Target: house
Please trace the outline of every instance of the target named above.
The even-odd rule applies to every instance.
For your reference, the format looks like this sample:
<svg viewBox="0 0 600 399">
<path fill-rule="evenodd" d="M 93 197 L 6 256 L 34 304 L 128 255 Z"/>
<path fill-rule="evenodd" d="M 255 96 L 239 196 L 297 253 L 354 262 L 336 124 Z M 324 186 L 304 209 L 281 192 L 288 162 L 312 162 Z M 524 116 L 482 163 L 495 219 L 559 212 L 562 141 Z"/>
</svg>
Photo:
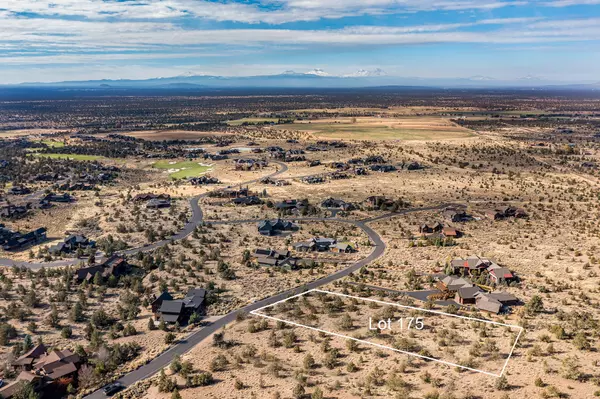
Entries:
<svg viewBox="0 0 600 399">
<path fill-rule="evenodd" d="M 163 200 L 170 200 L 171 198 L 169 194 L 160 194 L 146 193 L 142 193 L 144 194 L 139 194 L 135 196 L 132 200 L 132 201 L 137 202 L 144 202 L 149 201 L 154 199 Z"/>
<path fill-rule="evenodd" d="M 464 288 L 473 287 L 471 283 L 465 279 L 461 277 L 453 276 L 447 276 L 437 282 L 436 286 L 440 291 L 447 292 L 457 292 L 460 288 Z"/>
<path fill-rule="evenodd" d="M 182 300 L 163 300 L 163 301 L 158 311 L 155 315 L 156 319 L 162 320 L 166 323 L 176 323 L 183 324 L 184 320 L 184 311 L 183 313 L 184 304 Z"/>
<path fill-rule="evenodd" d="M 339 209 L 345 211 L 350 211 L 354 209 L 356 209 L 355 208 L 354 204 L 346 202 L 340 199 L 335 199 L 330 197 L 321 203 L 321 207 L 328 209 Z"/>
<path fill-rule="evenodd" d="M 368 197 L 366 201 L 369 206 L 374 209 L 382 209 L 391 207 L 395 204 L 394 200 L 386 198 L 385 196 L 370 196 L 372 197 Z"/>
<path fill-rule="evenodd" d="M 82 235 L 71 235 L 62 242 L 49 248 L 49 252 L 53 254 L 68 253 L 74 252 L 78 249 L 88 249 L 95 248 L 95 242 Z"/>
<path fill-rule="evenodd" d="M 42 344 L 36 346 L 13 362 L 12 365 L 15 370 L 20 372 L 15 381 L 1 388 L 0 389 L 0 397 L 7 399 L 19 393 L 23 382 L 29 383 L 35 391 L 41 391 L 45 388 L 56 383 L 62 383 L 68 379 L 75 378 L 81 364 L 80 356 L 68 350 L 54 350 L 48 353 L 46 347 Z"/>
<path fill-rule="evenodd" d="M 450 263 L 455 272 L 461 272 L 459 271 L 464 270 L 469 274 L 474 271 L 482 271 L 495 264 L 494 262 L 486 258 L 482 258 L 478 256 L 474 255 L 466 258 L 459 258 L 453 259 Z"/>
<path fill-rule="evenodd" d="M 442 210 L 442 215 L 447 221 L 455 223 L 464 222 L 471 220 L 471 217 L 463 210 L 459 210 L 452 208 L 446 208 L 443 212 Z"/>
<path fill-rule="evenodd" d="M 4 250 L 8 251 L 19 250 L 25 247 L 42 242 L 46 240 L 46 228 L 39 228 L 33 231 L 23 234 L 6 229 L 3 225 L 0 225 L 0 244 Z"/>
<path fill-rule="evenodd" d="M 418 170 L 423 169 L 423 166 L 418 163 L 419 162 L 414 161 L 406 165 L 406 169 L 409 170 Z"/>
<path fill-rule="evenodd" d="M 155 295 L 151 302 L 151 305 L 152 313 L 156 314 L 160 308 L 164 300 L 173 300 L 173 298 L 171 294 L 166 291 L 163 291 L 157 298 Z"/>
<path fill-rule="evenodd" d="M 105 280 L 112 276 L 118 277 L 126 274 L 129 269 L 129 265 L 124 257 L 117 255 L 113 255 L 104 262 L 100 264 L 80 268 L 74 271 L 73 278 L 73 283 L 82 283 L 83 281 L 92 282 L 96 274 L 100 274 Z"/>
<path fill-rule="evenodd" d="M 321 165 L 321 161 L 319 160 L 310 160 L 312 161 L 308 161 L 307 164 L 308 167 L 315 167 Z"/>
<path fill-rule="evenodd" d="M 51 193 L 47 195 L 42 199 L 48 202 L 56 202 L 67 203 L 72 202 L 74 201 L 74 197 L 72 197 L 69 193 L 57 194 Z"/>
<path fill-rule="evenodd" d="M 480 292 L 475 295 L 476 297 L 476 307 L 481 310 L 496 314 L 500 313 L 506 306 L 516 305 L 519 303 L 518 299 L 514 296 L 508 293 L 504 292 L 493 292 L 488 294 L 483 292 Z"/>
<path fill-rule="evenodd" d="M 517 208 L 513 206 L 504 206 L 499 208 L 493 209 L 488 209 L 484 211 L 484 215 L 489 219 L 496 220 L 513 217 L 514 218 L 527 218 L 528 214 L 521 208 Z"/>
<path fill-rule="evenodd" d="M 32 369 L 34 361 L 38 358 L 46 354 L 47 348 L 42 344 L 38 344 L 15 360 L 11 363 L 12 367 L 18 370 L 24 370 L 28 371 Z"/>
<path fill-rule="evenodd" d="M 420 226 L 419 227 L 419 233 L 423 235 L 435 233 L 438 233 L 442 231 L 444 227 L 443 224 L 439 223 L 440 222 L 436 222 L 434 223 L 424 224 Z"/>
<path fill-rule="evenodd" d="M 15 195 L 23 195 L 30 194 L 32 190 L 24 186 L 14 186 L 9 189 L 8 194 Z"/>
<path fill-rule="evenodd" d="M 386 173 L 396 171 L 397 169 L 395 166 L 391 165 L 384 165 L 376 164 L 370 166 L 370 170 L 376 172 Z"/>
<path fill-rule="evenodd" d="M 249 196 L 247 197 L 236 198 L 232 200 L 232 201 L 234 205 L 245 205 L 243 206 L 259 205 L 263 203 L 261 199 L 256 196 Z"/>
<path fill-rule="evenodd" d="M 456 291 L 455 301 L 462 305 L 471 304 L 475 304 L 476 300 L 476 294 L 483 291 L 479 287 L 475 286 L 469 287 L 465 286 L 460 288 Z"/>
<path fill-rule="evenodd" d="M 331 252 L 344 253 L 351 253 L 356 251 L 355 247 L 351 243 L 345 242 L 336 242 L 331 248 L 330 246 L 330 250 Z"/>
<path fill-rule="evenodd" d="M 455 238 L 459 237 L 460 233 L 459 231 L 452 227 L 444 227 L 441 232 L 441 233 L 444 238 Z"/>
<path fill-rule="evenodd" d="M 203 288 L 190 288 L 184 297 L 183 301 L 185 316 L 188 317 L 195 313 L 200 313 L 204 310 L 206 295 L 206 290 Z"/>
<path fill-rule="evenodd" d="M 30 207 L 23 205 L 14 205 L 11 204 L 0 207 L 0 217 L 8 219 L 18 219 L 26 215 L 29 211 Z"/>
<path fill-rule="evenodd" d="M 268 267 L 281 267 L 290 270 L 296 269 L 299 265 L 301 259 L 294 257 L 290 256 L 290 252 L 286 250 L 281 250 L 279 251 L 267 249 L 258 249 L 254 251 L 254 257 L 256 261 L 259 266 Z"/>
<path fill-rule="evenodd" d="M 191 178 L 187 181 L 191 184 L 194 185 L 205 185 L 220 184 L 220 183 L 219 179 L 205 175 L 203 175 L 203 176 Z"/>
<path fill-rule="evenodd" d="M 495 267 L 490 266 L 487 270 L 490 278 L 493 282 L 497 284 L 501 282 L 509 282 L 515 279 L 514 275 L 511 272 L 508 268 L 500 267 L 498 265 L 494 264 Z"/>
<path fill-rule="evenodd" d="M 318 184 L 323 183 L 325 182 L 325 178 L 321 176 L 307 176 L 302 178 L 302 182 L 303 182 L 307 184 Z"/>
<path fill-rule="evenodd" d="M 167 208 L 171 206 L 171 202 L 170 199 L 161 199 L 156 198 L 149 200 L 146 205 L 146 208 L 151 209 L 156 209 Z"/>
<path fill-rule="evenodd" d="M 250 159 L 237 159 L 235 162 L 235 170 L 240 170 L 247 171 L 265 168 L 268 166 L 268 161 L 264 160 Z"/>
<path fill-rule="evenodd" d="M 351 176 L 347 173 L 339 172 L 335 172 L 331 174 L 330 177 L 332 180 L 349 179 Z"/>
<path fill-rule="evenodd" d="M 291 222 L 280 219 L 276 219 L 274 220 L 264 220 L 258 224 L 258 230 L 260 234 L 270 236 L 276 235 L 286 231 L 295 231 L 299 230 L 299 226 Z"/>
</svg>

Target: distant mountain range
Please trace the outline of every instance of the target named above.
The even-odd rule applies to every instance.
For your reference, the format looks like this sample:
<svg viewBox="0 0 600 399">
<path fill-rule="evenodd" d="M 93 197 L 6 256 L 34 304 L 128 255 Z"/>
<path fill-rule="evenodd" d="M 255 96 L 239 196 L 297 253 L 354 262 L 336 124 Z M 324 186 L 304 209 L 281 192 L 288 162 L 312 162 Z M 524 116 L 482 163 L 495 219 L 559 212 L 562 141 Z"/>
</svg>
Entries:
<svg viewBox="0 0 600 399">
<path fill-rule="evenodd" d="M 467 78 L 429 78 L 389 76 L 382 69 L 368 70 L 361 69 L 352 74 L 340 75 L 332 75 L 318 68 L 307 72 L 301 73 L 293 71 L 287 71 L 281 74 L 267 75 L 230 77 L 206 75 L 196 75 L 189 73 L 173 77 L 156 78 L 137 80 L 124 79 L 120 80 L 105 80 L 71 81 L 48 83 L 25 83 L 18 85 L 9 85 L 13 87 L 53 87 L 76 88 L 99 88 L 108 89 L 113 88 L 162 89 L 175 88 L 179 89 L 220 88 L 361 88 L 368 87 L 403 86 L 441 88 L 543 88 L 547 87 L 580 89 L 585 90 L 600 90 L 600 82 L 595 83 L 585 82 L 567 84 L 563 82 L 552 81 L 530 76 L 512 80 L 500 80 L 485 76 L 474 76 Z"/>
</svg>

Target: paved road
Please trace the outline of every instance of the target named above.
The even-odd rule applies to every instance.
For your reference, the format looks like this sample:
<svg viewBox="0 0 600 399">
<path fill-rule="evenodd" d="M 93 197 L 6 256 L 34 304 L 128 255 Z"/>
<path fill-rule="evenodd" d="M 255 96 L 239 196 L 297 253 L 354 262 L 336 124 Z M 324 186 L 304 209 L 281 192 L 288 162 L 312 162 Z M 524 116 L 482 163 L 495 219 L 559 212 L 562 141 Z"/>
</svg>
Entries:
<svg viewBox="0 0 600 399">
<path fill-rule="evenodd" d="M 118 381 L 127 386 L 131 385 L 138 381 L 149 377 L 158 372 L 163 368 L 169 365 L 175 355 L 182 355 L 226 325 L 234 321 L 238 313 L 243 312 L 247 313 L 305 291 L 317 288 L 349 275 L 383 255 L 386 247 L 380 236 L 372 229 L 360 221 L 336 220 L 334 221 L 353 224 L 365 231 L 372 241 L 373 250 L 368 256 L 349 267 L 307 284 L 275 295 L 245 306 L 226 315 L 217 321 L 193 333 L 147 364 L 134 371 L 123 376 Z M 88 399 L 98 399 L 104 397 L 103 392 L 99 390 L 85 397 Z M 322 220 L 318 218 L 311 218 L 308 220 Z M 325 221 L 334 219 L 321 219 Z"/>
<path fill-rule="evenodd" d="M 124 385 L 129 386 L 153 375 L 170 364 L 175 355 L 181 355 L 187 352 L 214 333 L 235 320 L 238 313 L 243 312 L 247 313 L 272 304 L 302 292 L 320 287 L 347 276 L 372 262 L 384 254 L 386 246 L 379 234 L 366 224 L 369 221 L 360 221 L 329 218 L 309 217 L 305 218 L 294 218 L 294 220 L 307 221 L 331 221 L 355 225 L 367 234 L 373 246 L 373 251 L 366 257 L 347 268 L 331 274 L 320 279 L 261 300 L 245 306 L 226 315 L 217 321 L 193 333 L 147 364 L 117 380 Z M 214 224 L 236 224 L 257 222 L 253 218 L 244 220 L 209 221 Z M 444 206 L 407 209 L 386 216 L 390 217 L 399 214 L 422 211 L 428 209 L 438 209 Z M 98 390 L 85 398 L 88 399 L 98 399 L 104 397 L 102 391 Z"/>
</svg>

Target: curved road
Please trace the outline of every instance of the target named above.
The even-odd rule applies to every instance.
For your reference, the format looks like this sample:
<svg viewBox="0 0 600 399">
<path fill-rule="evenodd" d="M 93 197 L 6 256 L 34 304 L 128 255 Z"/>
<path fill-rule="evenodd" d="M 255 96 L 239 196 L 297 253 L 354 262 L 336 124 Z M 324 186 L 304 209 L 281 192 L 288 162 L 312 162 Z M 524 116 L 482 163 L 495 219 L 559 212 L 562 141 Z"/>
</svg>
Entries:
<svg viewBox="0 0 600 399">
<path fill-rule="evenodd" d="M 148 363 L 137 369 L 122 376 L 116 381 L 128 386 L 153 375 L 170 364 L 175 355 L 182 355 L 217 331 L 235 320 L 238 314 L 242 312 L 247 313 L 275 303 L 302 292 L 320 287 L 347 276 L 380 257 L 384 254 L 386 246 L 378 233 L 366 224 L 406 213 L 440 209 L 454 204 L 444 204 L 438 206 L 404 209 L 399 211 L 361 220 L 346 220 L 333 217 L 315 217 L 293 218 L 293 220 L 309 222 L 314 221 L 330 221 L 351 224 L 361 229 L 366 233 L 373 245 L 373 250 L 369 255 L 347 268 L 340 270 L 322 278 L 247 305 L 229 313 L 211 324 L 189 335 Z M 148 245 L 119 252 L 124 255 L 133 255 L 141 251 L 146 252 L 163 246 L 175 240 L 179 240 L 188 237 L 200 223 L 204 222 L 202 209 L 199 204 L 199 200 L 209 195 L 211 192 L 225 190 L 225 187 L 195 196 L 189 200 L 192 211 L 192 216 L 183 229 L 168 239 L 156 242 Z M 15 261 L 5 258 L 0 258 L 0 266 L 23 266 L 33 269 L 38 269 L 42 267 L 54 267 L 72 265 L 83 261 L 79 259 L 72 259 L 38 263 Z M 273 177 L 285 173 L 288 169 L 286 164 L 279 162 L 272 162 L 281 166 L 278 170 L 268 175 L 235 185 L 239 186 L 252 184 L 266 177 Z M 207 220 L 206 223 L 219 224 L 232 224 L 253 223 L 259 221 L 253 218 L 244 220 Z M 85 397 L 87 399 L 98 399 L 106 397 L 100 389 Z"/>
</svg>

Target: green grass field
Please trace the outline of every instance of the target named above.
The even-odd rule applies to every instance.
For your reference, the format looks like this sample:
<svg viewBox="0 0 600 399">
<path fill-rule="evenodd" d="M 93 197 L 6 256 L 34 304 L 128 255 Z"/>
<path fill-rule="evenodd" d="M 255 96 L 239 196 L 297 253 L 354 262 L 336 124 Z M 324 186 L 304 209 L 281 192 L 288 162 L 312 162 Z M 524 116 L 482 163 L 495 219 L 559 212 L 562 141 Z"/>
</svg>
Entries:
<svg viewBox="0 0 600 399">
<path fill-rule="evenodd" d="M 84 161 L 89 161 L 102 159 L 104 157 L 91 155 L 73 154 L 66 154 L 44 153 L 35 153 L 34 156 L 39 157 L 44 157 L 56 159 L 68 159 Z"/>
<path fill-rule="evenodd" d="M 54 148 L 61 148 L 65 146 L 66 145 L 62 142 L 57 141 L 53 140 L 41 140 L 41 142 L 49 147 Z"/>
<path fill-rule="evenodd" d="M 207 171 L 212 167 L 206 166 L 201 166 L 198 162 L 190 161 L 186 161 L 171 163 L 172 161 L 165 160 L 161 161 L 158 161 L 151 166 L 158 169 L 171 170 L 176 170 L 169 175 L 173 179 L 179 179 L 195 177 L 199 176 Z"/>
</svg>

